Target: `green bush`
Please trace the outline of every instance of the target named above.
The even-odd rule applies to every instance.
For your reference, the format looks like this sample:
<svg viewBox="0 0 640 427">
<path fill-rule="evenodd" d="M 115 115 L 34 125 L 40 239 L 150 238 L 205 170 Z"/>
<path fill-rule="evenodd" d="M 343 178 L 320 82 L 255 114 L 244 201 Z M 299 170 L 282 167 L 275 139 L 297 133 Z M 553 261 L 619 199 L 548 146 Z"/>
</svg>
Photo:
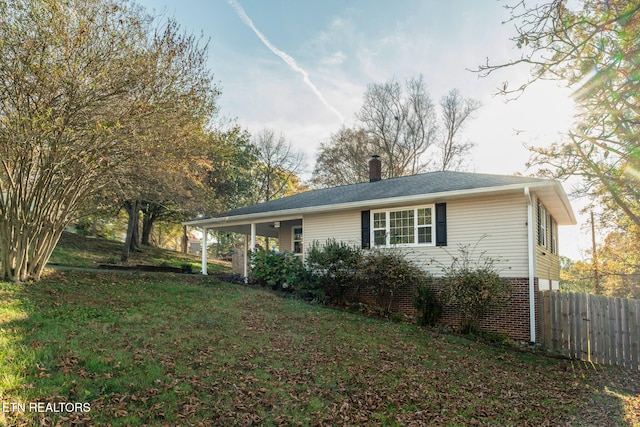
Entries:
<svg viewBox="0 0 640 427">
<path fill-rule="evenodd" d="M 315 279 L 306 285 L 306 289 L 316 297 L 320 302 L 327 303 L 344 304 L 346 295 L 349 291 L 357 292 L 360 284 L 359 276 L 363 257 L 361 249 L 355 246 L 351 246 L 344 242 L 329 238 L 322 246 L 317 240 L 313 242 L 306 255 L 307 267 Z"/>
<path fill-rule="evenodd" d="M 308 275 L 302 263 L 298 257 L 290 253 L 278 253 L 260 249 L 250 254 L 251 266 L 251 272 L 250 279 L 251 283 L 287 292 L 292 292 L 300 288 L 301 284 L 305 281 Z"/>
<path fill-rule="evenodd" d="M 392 305 L 400 290 L 406 287 L 413 286 L 424 286 L 431 280 L 431 276 L 422 270 L 410 261 L 401 253 L 393 249 L 376 249 L 368 252 L 364 257 L 362 272 L 362 279 L 375 298 L 377 306 L 382 315 L 388 316 L 391 310 Z"/>
<path fill-rule="evenodd" d="M 435 325 L 442 316 L 442 306 L 439 301 L 436 293 L 432 286 L 432 280 L 428 280 L 428 283 L 422 284 L 418 286 L 413 302 L 414 307 L 420 314 L 418 321 L 419 325 L 430 326 Z"/>
<path fill-rule="evenodd" d="M 479 319 L 484 315 L 492 311 L 498 311 L 506 306 L 512 291 L 512 286 L 508 280 L 501 277 L 496 267 L 497 260 L 482 253 L 475 260 L 473 251 L 470 245 L 459 245 L 459 256 L 454 257 L 450 266 L 442 267 L 444 275 L 441 279 L 440 296 L 446 304 L 456 305 L 461 316 L 460 329 L 462 333 L 477 332 Z"/>
</svg>

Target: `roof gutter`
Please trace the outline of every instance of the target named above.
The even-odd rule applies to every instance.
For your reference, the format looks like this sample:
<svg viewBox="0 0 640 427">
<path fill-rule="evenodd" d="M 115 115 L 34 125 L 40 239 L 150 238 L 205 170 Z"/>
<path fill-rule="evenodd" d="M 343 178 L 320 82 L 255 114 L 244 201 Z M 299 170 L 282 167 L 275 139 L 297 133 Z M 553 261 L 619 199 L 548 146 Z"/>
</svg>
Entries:
<svg viewBox="0 0 640 427">
<path fill-rule="evenodd" d="M 535 299 L 536 299 L 535 290 L 535 260 L 534 223 L 533 200 L 529 187 L 524 187 L 524 193 L 527 199 L 527 209 L 528 253 L 529 290 L 529 303 L 530 325 L 530 342 L 535 344 L 536 340 Z"/>
</svg>

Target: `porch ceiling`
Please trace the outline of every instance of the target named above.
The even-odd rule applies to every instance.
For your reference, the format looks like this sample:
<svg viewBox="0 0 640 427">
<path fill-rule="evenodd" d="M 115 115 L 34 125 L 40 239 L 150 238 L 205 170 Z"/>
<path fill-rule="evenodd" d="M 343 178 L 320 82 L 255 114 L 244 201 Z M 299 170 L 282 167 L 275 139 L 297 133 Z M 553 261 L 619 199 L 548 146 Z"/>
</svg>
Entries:
<svg viewBox="0 0 640 427">
<path fill-rule="evenodd" d="M 269 222 L 267 223 L 256 223 L 256 235 L 259 236 L 277 238 L 279 237 L 279 229 L 274 227 L 274 222 Z M 247 235 L 251 234 L 251 224 L 240 224 L 238 225 L 234 225 L 216 226 L 208 227 L 209 229 L 218 231 L 238 233 Z"/>
</svg>

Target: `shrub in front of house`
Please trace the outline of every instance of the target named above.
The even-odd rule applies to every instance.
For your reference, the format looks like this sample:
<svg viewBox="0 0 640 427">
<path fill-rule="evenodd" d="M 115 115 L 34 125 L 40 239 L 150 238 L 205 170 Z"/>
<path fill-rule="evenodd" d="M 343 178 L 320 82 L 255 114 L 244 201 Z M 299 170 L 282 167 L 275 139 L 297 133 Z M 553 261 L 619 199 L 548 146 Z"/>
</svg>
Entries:
<svg viewBox="0 0 640 427">
<path fill-rule="evenodd" d="M 357 293 L 361 283 L 360 277 L 363 257 L 361 249 L 355 246 L 351 246 L 344 242 L 329 238 L 324 244 L 314 241 L 306 254 L 306 265 L 314 279 L 306 285 L 306 290 L 322 303 L 344 304 L 347 293 Z"/>
<path fill-rule="evenodd" d="M 491 312 L 496 312 L 506 307 L 512 291 L 512 284 L 506 279 L 501 277 L 496 265 L 497 260 L 487 256 L 484 252 L 476 258 L 473 252 L 474 247 L 470 245 L 459 245 L 459 256 L 452 256 L 452 263 L 448 266 L 441 266 L 444 275 L 439 280 L 439 293 L 442 300 L 445 304 L 454 305 L 460 315 L 460 321 L 459 328 L 462 333 L 471 333 L 477 331 L 480 318 Z"/>
<path fill-rule="evenodd" d="M 394 249 L 372 249 L 365 254 L 363 260 L 361 274 L 363 282 L 376 301 L 377 308 L 383 316 L 388 316 L 391 312 L 393 304 L 401 291 L 416 287 L 425 286 L 432 281 L 431 276 L 405 257 L 402 253 Z"/>
<path fill-rule="evenodd" d="M 285 253 L 273 252 L 261 249 L 250 254 L 251 268 L 250 282 L 254 284 L 277 290 L 288 292 L 292 292 L 300 288 L 302 283 L 307 280 L 308 274 L 303 264 L 299 258 L 291 253 Z"/>
<path fill-rule="evenodd" d="M 428 277 L 428 279 L 425 283 L 418 285 L 413 301 L 413 306 L 419 312 L 418 322 L 420 325 L 427 326 L 435 326 L 442 316 L 443 308 L 439 300 L 436 292 L 433 286 L 433 281 L 431 277 Z"/>
</svg>

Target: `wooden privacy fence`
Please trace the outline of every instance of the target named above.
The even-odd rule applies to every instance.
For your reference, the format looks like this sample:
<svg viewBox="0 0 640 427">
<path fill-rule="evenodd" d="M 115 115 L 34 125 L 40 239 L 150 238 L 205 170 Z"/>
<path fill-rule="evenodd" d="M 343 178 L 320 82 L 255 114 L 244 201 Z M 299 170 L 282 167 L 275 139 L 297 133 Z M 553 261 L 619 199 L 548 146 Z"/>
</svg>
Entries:
<svg viewBox="0 0 640 427">
<path fill-rule="evenodd" d="M 541 342 L 549 349 L 561 351 L 568 357 L 604 364 L 618 365 L 638 370 L 639 366 L 640 340 L 640 300 L 576 293 L 568 293 L 552 291 L 539 292 L 540 306 Z"/>
</svg>

